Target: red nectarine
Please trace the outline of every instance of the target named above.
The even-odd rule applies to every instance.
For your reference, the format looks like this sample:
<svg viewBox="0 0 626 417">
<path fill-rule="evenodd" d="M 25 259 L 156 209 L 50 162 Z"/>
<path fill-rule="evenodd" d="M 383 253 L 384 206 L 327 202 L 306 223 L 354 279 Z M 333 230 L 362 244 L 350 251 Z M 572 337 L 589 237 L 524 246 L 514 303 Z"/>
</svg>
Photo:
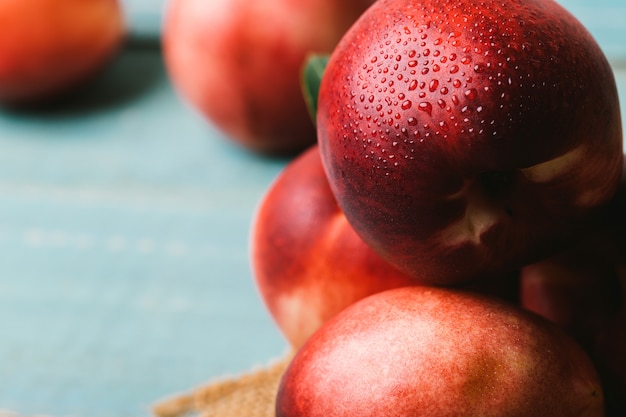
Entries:
<svg viewBox="0 0 626 417">
<path fill-rule="evenodd" d="M 413 286 L 390 290 L 373 295 L 350 306 L 329 321 L 309 339 L 297 353 L 283 376 L 277 397 L 276 417 L 370 417 L 390 416 L 433 417 L 455 416 L 472 417 L 600 417 L 604 416 L 602 388 L 594 368 L 585 352 L 564 332 L 549 321 L 510 304 L 481 296 L 445 289 L 422 286 Z"/>
<path fill-rule="evenodd" d="M 411 275 L 430 278 L 434 284 L 453 284 L 508 270 L 557 252 L 566 243 L 578 238 L 588 219 L 614 195 L 622 167 L 622 134 L 618 96 L 612 69 L 591 34 L 565 9 L 553 0 L 379 0 L 352 26 L 332 54 L 320 85 L 317 121 L 322 158 L 333 191 L 342 210 L 359 235 L 384 258 Z"/>
<path fill-rule="evenodd" d="M 251 241 L 251 253 L 252 265 L 257 286 L 264 302 L 281 331 L 294 348 L 300 347 L 309 336 L 331 317 L 354 302 L 376 292 L 405 285 L 419 284 L 419 280 L 407 276 L 383 260 L 362 241 L 348 223 L 333 197 L 323 170 L 317 146 L 313 146 L 289 164 L 269 188 L 259 206 L 254 220 Z"/>
</svg>

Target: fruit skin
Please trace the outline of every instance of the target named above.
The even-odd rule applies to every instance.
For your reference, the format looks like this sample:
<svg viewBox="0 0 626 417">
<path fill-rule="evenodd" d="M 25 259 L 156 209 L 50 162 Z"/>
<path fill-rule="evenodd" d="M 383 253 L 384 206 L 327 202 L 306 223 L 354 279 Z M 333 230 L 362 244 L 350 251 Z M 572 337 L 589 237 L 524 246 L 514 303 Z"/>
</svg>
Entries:
<svg viewBox="0 0 626 417">
<path fill-rule="evenodd" d="M 0 0 L 0 103 L 16 107 L 42 103 L 56 98 L 94 77 L 116 53 L 125 38 L 126 28 L 120 3 L 116 0 Z"/>
<path fill-rule="evenodd" d="M 345 31 L 370 4 L 373 0 L 351 0 L 340 2 L 329 0 L 258 0 L 253 2 L 242 0 L 171 0 L 166 11 L 163 28 L 164 61 L 172 82 L 184 100 L 233 140 L 251 150 L 269 154 L 294 154 L 316 142 L 316 132 L 302 96 L 300 84 L 300 72 L 308 53 L 330 53 Z"/>
<path fill-rule="evenodd" d="M 317 117 L 318 136 L 324 166 L 337 201 L 358 234 L 381 256 L 411 275 L 433 277 L 433 284 L 455 284 L 513 268 L 546 257 L 578 237 L 591 215 L 614 195 L 622 165 L 622 131 L 617 91 L 612 71 L 600 48 L 581 24 L 561 6 L 550 0 L 482 0 L 479 8 L 471 0 L 378 0 L 349 30 L 331 56 L 321 83 Z"/>
<path fill-rule="evenodd" d="M 592 233 L 576 245 L 550 258 L 524 267 L 520 275 L 520 302 L 523 307 L 548 319 L 562 327 L 582 345 L 590 356 L 600 374 L 606 394 L 607 417 L 621 417 L 626 415 L 626 217 L 626 175 L 625 171 L 617 194 L 596 224 Z"/>
<path fill-rule="evenodd" d="M 331 317 L 352 303 L 376 292 L 405 285 L 417 285 L 421 282 L 402 273 L 382 259 L 361 240 L 348 223 L 339 208 L 331 192 L 323 170 L 317 146 L 312 146 L 287 165 L 267 191 L 258 207 L 253 221 L 250 248 L 255 281 L 260 294 L 272 317 L 292 347 L 299 348 L 309 336 Z"/>
<path fill-rule="evenodd" d="M 540 416 L 544 417 L 603 416 L 602 389 L 594 368 L 583 350 L 565 333 L 547 320 L 504 302 L 454 290 L 434 287 L 414 286 L 391 290 L 373 295 L 349 307 L 328 322 L 308 340 L 296 355 L 282 378 L 277 398 L 276 417 L 412 416 L 427 417 L 451 416 L 512 417 Z"/>
</svg>

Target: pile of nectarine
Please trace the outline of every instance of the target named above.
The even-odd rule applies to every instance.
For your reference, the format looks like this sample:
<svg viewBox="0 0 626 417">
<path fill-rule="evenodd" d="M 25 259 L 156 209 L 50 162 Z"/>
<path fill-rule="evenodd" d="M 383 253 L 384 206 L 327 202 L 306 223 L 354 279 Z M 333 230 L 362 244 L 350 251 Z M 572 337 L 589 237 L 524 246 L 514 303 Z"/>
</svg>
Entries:
<svg viewBox="0 0 626 417">
<path fill-rule="evenodd" d="M 278 326 L 297 353 L 282 379 L 276 402 L 276 417 L 343 416 L 601 416 L 622 417 L 626 411 L 626 187 L 619 102 L 611 67 L 594 39 L 576 19 L 553 0 L 378 0 L 361 15 L 333 50 L 320 82 L 316 113 L 318 143 L 296 159 L 275 180 L 259 207 L 252 232 L 252 262 L 259 291 Z"/>
</svg>

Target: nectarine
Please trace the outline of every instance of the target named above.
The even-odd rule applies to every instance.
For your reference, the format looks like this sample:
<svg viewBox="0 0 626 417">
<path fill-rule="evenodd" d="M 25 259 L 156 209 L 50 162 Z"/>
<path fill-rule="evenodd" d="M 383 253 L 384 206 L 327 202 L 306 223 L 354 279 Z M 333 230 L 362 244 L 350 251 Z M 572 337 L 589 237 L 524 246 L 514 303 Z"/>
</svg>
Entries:
<svg viewBox="0 0 626 417">
<path fill-rule="evenodd" d="M 579 21 L 554 0 L 379 0 L 360 17 L 333 51 L 320 85 L 317 120 L 322 159 L 333 191 L 342 210 L 359 235 L 384 258 L 411 275 L 431 277 L 433 284 L 454 284 L 509 270 L 554 253 L 567 243 L 579 238 L 589 218 L 614 195 L 622 167 L 622 132 L 618 96 L 612 69 L 597 43 Z"/>
<path fill-rule="evenodd" d="M 439 417 L 448 416 L 479 417 L 600 417 L 604 416 L 602 388 L 595 369 L 584 351 L 563 331 L 547 320 L 507 303 L 477 295 L 446 289 L 422 286 L 410 286 L 378 293 L 355 303 L 330 320 L 308 340 L 295 356 L 283 376 L 277 397 L 276 417 L 378 417 L 382 416 Z"/>
<path fill-rule="evenodd" d="M 126 32 L 123 14 L 118 0 L 0 0 L 0 103 L 7 105 L 20 106 L 43 102 L 57 97 L 95 76 L 113 56 L 121 45 Z"/>
<path fill-rule="evenodd" d="M 373 0 L 351 0 L 338 2 L 333 0 L 254 0 L 171 0 L 167 6 L 163 29 L 164 57 L 168 73 L 183 99 L 230 138 L 249 149 L 268 154 L 292 154 L 300 151 L 316 142 L 316 132 L 303 99 L 300 84 L 301 67 L 309 53 L 330 53 L 345 31 L 370 4 Z"/>
<path fill-rule="evenodd" d="M 331 317 L 361 298 L 380 291 L 405 285 L 417 285 L 420 281 L 402 273 L 382 259 L 361 240 L 346 220 L 331 192 L 321 164 L 318 146 L 313 146 L 288 164 L 266 192 L 257 210 L 252 227 L 251 244 L 251 258 L 254 275 L 259 292 L 272 317 L 292 347 L 299 348 L 309 336 Z"/>
</svg>

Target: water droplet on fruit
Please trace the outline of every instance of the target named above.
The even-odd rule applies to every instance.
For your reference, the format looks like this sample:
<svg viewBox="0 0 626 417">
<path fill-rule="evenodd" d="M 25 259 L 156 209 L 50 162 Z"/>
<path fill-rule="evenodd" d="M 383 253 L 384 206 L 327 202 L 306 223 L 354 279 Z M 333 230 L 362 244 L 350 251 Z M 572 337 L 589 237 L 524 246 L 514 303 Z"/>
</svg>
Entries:
<svg viewBox="0 0 626 417">
<path fill-rule="evenodd" d="M 415 57 L 417 53 L 416 52 L 415 50 L 412 50 L 408 52 L 408 57 L 411 58 Z"/>
<path fill-rule="evenodd" d="M 474 66 L 474 72 L 478 73 L 482 73 L 485 69 L 485 64 L 481 63 L 479 63 Z"/>
<path fill-rule="evenodd" d="M 429 68 L 423 68 L 421 72 L 423 76 L 424 75 L 425 75 L 429 73 Z"/>
<path fill-rule="evenodd" d="M 414 117 L 410 117 L 407 119 L 407 123 L 412 126 L 418 125 L 417 124 L 417 119 Z"/>
<path fill-rule="evenodd" d="M 429 115 L 432 115 L 432 107 L 431 103 L 427 102 L 422 102 L 418 104 L 418 109 L 425 112 Z"/>
<path fill-rule="evenodd" d="M 472 100 L 476 99 L 477 95 L 477 90 L 473 88 L 466 90 L 464 94 L 467 99 Z"/>
<path fill-rule="evenodd" d="M 453 74 L 457 73 L 459 70 L 459 66 L 455 64 L 450 67 L 450 73 Z"/>
<path fill-rule="evenodd" d="M 440 90 L 440 94 L 445 95 L 449 92 L 448 88 L 444 86 Z"/>
<path fill-rule="evenodd" d="M 434 79 L 430 81 L 429 86 L 429 91 L 432 92 L 433 92 L 438 88 L 439 82 L 437 79 Z"/>
<path fill-rule="evenodd" d="M 407 63 L 407 65 L 410 67 L 415 67 L 419 64 L 418 63 L 416 60 L 412 60 Z"/>
<path fill-rule="evenodd" d="M 461 86 L 461 81 L 457 79 L 455 79 L 452 84 L 456 88 L 460 88 Z"/>
<path fill-rule="evenodd" d="M 412 80 L 409 84 L 408 88 L 410 92 L 411 91 L 415 90 L 417 88 L 418 82 L 416 80 Z"/>
<path fill-rule="evenodd" d="M 412 106 L 412 102 L 410 100 L 406 100 L 401 104 L 401 108 L 404 110 L 408 110 Z"/>
</svg>

